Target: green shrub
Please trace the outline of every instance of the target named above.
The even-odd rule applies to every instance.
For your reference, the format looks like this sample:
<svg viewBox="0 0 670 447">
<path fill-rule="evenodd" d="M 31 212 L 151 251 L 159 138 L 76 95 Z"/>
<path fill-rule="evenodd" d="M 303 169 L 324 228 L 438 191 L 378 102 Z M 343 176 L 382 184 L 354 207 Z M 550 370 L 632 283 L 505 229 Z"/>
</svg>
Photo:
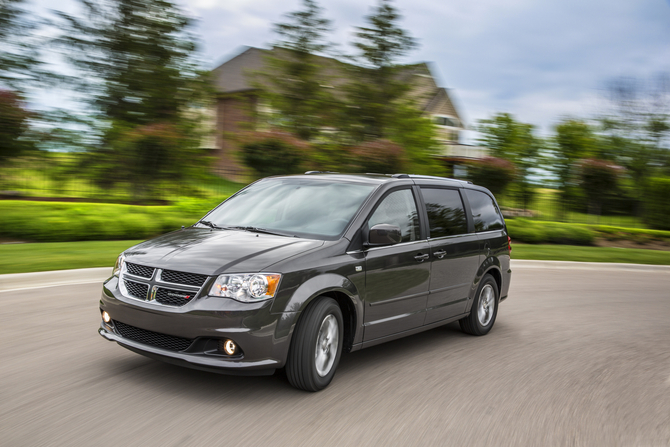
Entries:
<svg viewBox="0 0 670 447">
<path fill-rule="evenodd" d="M 352 169 L 355 172 L 359 172 L 389 174 L 397 173 L 403 170 L 402 168 L 406 162 L 403 148 L 390 140 L 380 139 L 363 143 L 351 149 L 349 153 L 351 154 L 353 164 Z"/>
<path fill-rule="evenodd" d="M 512 240 L 531 244 L 548 243 L 578 245 L 591 245 L 595 238 L 595 232 L 584 226 L 572 224 L 553 222 L 532 221 L 525 219 L 508 219 L 507 222 L 508 231 Z"/>
<path fill-rule="evenodd" d="M 513 163 L 504 159 L 493 157 L 485 157 L 479 160 L 471 162 L 468 166 L 468 179 L 477 185 L 485 187 L 491 191 L 496 196 L 502 195 L 509 184 L 512 183 L 516 175 L 516 170 Z"/>
<path fill-rule="evenodd" d="M 185 202 L 172 206 L 139 206 L 112 204 L 48 202 L 0 201 L 0 238 L 40 242 L 56 242 L 98 240 L 115 240 L 148 238 L 178 229 L 183 225 L 191 225 L 217 204 L 212 201 L 203 200 Z"/>
<path fill-rule="evenodd" d="M 648 224 L 654 228 L 661 230 L 670 230 L 670 178 L 653 178 L 648 181 L 645 193 L 645 219 Z"/>
<path fill-rule="evenodd" d="M 274 131 L 270 132 L 260 132 L 243 137 L 241 144 L 241 153 L 244 163 L 255 171 L 258 176 L 263 177 L 304 172 L 302 168 L 302 162 L 309 157 L 310 149 L 308 144 L 286 133 Z"/>
<path fill-rule="evenodd" d="M 670 231 L 655 230 L 635 228 L 627 228 L 601 225 L 591 226 L 598 234 L 600 236 L 609 240 L 647 240 L 670 241 Z"/>
</svg>

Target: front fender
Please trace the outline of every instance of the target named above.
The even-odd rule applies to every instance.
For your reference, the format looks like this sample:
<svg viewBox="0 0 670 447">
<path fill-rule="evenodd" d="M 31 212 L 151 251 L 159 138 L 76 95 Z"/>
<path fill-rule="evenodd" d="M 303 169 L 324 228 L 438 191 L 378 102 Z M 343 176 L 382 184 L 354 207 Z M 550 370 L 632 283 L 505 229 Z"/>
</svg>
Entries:
<svg viewBox="0 0 670 447">
<path fill-rule="evenodd" d="M 355 322 L 353 342 L 359 342 L 360 335 L 357 329 L 362 327 L 364 307 L 359 293 L 355 284 L 346 277 L 332 273 L 315 276 L 302 283 L 285 302 L 273 304 L 272 313 L 283 313 L 276 330 L 276 337 L 281 338 L 290 336 L 303 310 L 317 297 L 326 294 L 337 294 L 341 297 L 346 297 L 346 301 L 355 311 Z"/>
</svg>

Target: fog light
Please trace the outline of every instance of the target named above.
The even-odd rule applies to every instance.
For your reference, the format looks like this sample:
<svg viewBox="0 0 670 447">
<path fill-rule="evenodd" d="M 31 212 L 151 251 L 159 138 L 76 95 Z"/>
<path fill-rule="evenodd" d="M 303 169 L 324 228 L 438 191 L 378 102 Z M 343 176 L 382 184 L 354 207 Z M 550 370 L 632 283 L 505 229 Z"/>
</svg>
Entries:
<svg viewBox="0 0 670 447">
<path fill-rule="evenodd" d="M 109 314 L 105 311 L 103 311 L 102 314 L 102 318 L 105 323 L 109 323 L 111 320 L 111 318 Z"/>
<path fill-rule="evenodd" d="M 229 355 L 234 355 L 237 351 L 237 347 L 235 343 L 231 340 L 230 339 L 223 341 L 222 346 L 224 352 Z"/>
</svg>

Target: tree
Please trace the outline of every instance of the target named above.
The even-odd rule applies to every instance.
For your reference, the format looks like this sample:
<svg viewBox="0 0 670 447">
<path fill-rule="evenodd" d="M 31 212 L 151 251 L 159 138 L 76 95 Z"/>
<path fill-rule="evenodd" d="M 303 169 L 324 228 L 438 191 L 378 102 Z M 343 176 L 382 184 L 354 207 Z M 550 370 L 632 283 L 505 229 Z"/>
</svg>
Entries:
<svg viewBox="0 0 670 447">
<path fill-rule="evenodd" d="M 636 215 L 642 215 L 643 191 L 649 178 L 665 171 L 670 173 L 670 74 L 664 72 L 654 79 L 644 80 L 632 77 L 622 77 L 611 80 L 605 87 L 605 95 L 607 110 L 598 120 L 600 124 L 599 132 L 602 138 L 604 158 L 615 160 L 617 164 L 624 166 L 634 185 L 629 192 L 633 195 L 636 205 Z"/>
<path fill-rule="evenodd" d="M 367 26 L 357 28 L 356 39 L 353 44 L 358 51 L 357 55 L 353 57 L 356 65 L 351 67 L 350 82 L 347 88 L 351 121 L 350 130 L 356 139 L 361 140 L 383 138 L 387 137 L 398 103 L 412 86 L 398 79 L 399 68 L 397 64 L 398 59 L 417 46 L 416 41 L 396 23 L 402 18 L 395 7 L 391 4 L 391 0 L 380 0 L 370 15 L 366 16 Z"/>
<path fill-rule="evenodd" d="M 76 82 L 79 88 L 86 87 L 91 92 L 90 101 L 106 126 L 110 122 L 118 121 L 131 125 L 143 125 L 164 121 L 173 121 L 183 118 L 183 113 L 199 92 L 197 88 L 198 72 L 193 57 L 195 46 L 193 39 L 187 32 L 191 21 L 169 0 L 101 0 L 94 2 L 79 0 L 86 13 L 86 20 L 60 13 L 68 25 L 67 34 L 61 37 L 61 41 L 69 50 L 69 59 L 79 71 Z"/>
<path fill-rule="evenodd" d="M 582 187 L 589 203 L 589 208 L 592 214 L 601 215 L 603 203 L 607 197 L 612 196 L 616 191 L 619 172 L 621 168 L 609 162 L 602 160 L 592 158 L 580 160 L 577 164 Z"/>
<path fill-rule="evenodd" d="M 574 177 L 573 167 L 577 160 L 592 156 L 596 153 L 597 147 L 597 139 L 592 129 L 586 122 L 576 119 L 564 119 L 556 128 L 555 146 L 552 159 L 552 168 L 557 177 L 559 189 L 565 191 Z"/>
<path fill-rule="evenodd" d="M 492 156 L 506 160 L 514 164 L 516 168 L 515 188 L 514 193 L 521 201 L 525 210 L 534 195 L 534 186 L 530 179 L 538 163 L 538 156 L 543 143 L 534 134 L 534 125 L 519 122 L 510 113 L 499 113 L 489 119 L 480 120 L 478 130 L 481 135 L 479 142 L 490 150 Z"/>
<path fill-rule="evenodd" d="M 65 21 L 67 33 L 60 38 L 60 43 L 69 49 L 69 60 L 79 72 L 73 84 L 79 89 L 90 93 L 87 100 L 95 118 L 94 129 L 101 137 L 95 157 L 88 157 L 87 162 L 102 174 L 114 172 L 113 176 L 97 175 L 100 184 L 109 187 L 110 183 L 125 180 L 133 186 L 139 199 L 157 193 L 156 188 L 145 188 L 146 176 L 133 174 L 137 172 L 151 172 L 151 181 L 157 181 L 169 175 L 174 179 L 187 177 L 189 170 L 199 169 L 201 161 L 192 149 L 199 144 L 201 114 L 196 111 L 208 105 L 207 79 L 196 69 L 194 40 L 188 31 L 191 21 L 169 0 L 79 0 L 85 12 L 85 19 L 60 13 L 60 17 Z M 177 173 L 173 170 L 174 164 L 166 160 L 178 160 L 181 165 Z M 181 144 L 172 144 L 167 136 L 172 137 Z M 158 163 L 160 157 L 167 158 Z"/>
<path fill-rule="evenodd" d="M 21 101 L 21 97 L 15 92 L 4 90 L 0 90 L 0 162 L 4 162 L 8 158 L 16 156 L 26 147 L 26 143 L 21 139 L 28 127 L 28 120 L 30 113 L 26 110 Z"/>
<path fill-rule="evenodd" d="M 651 178 L 647 183 L 645 190 L 645 221 L 654 228 L 662 230 L 670 230 L 670 205 L 670 178 Z"/>
<path fill-rule="evenodd" d="M 325 34 L 330 31 L 330 21 L 322 17 L 322 9 L 312 0 L 303 0 L 303 9 L 286 15 L 287 22 L 275 24 L 274 31 L 280 38 L 275 44 L 275 51 L 267 59 L 267 73 L 260 73 L 260 79 L 265 82 L 257 82 L 262 92 L 262 98 L 268 102 L 275 114 L 281 115 L 282 126 L 304 140 L 314 139 L 326 123 L 335 101 L 329 89 L 324 87 L 330 84 L 323 74 L 323 60 L 316 55 L 327 51 L 332 45 L 325 40 Z"/>
<path fill-rule="evenodd" d="M 445 167 L 441 165 L 433 155 L 440 150 L 435 126 L 430 119 L 422 115 L 422 111 L 412 104 L 399 103 L 389 125 L 388 134 L 388 139 L 396 143 L 402 147 L 406 156 L 405 161 L 396 172 L 407 172 L 441 176 L 445 174 Z"/>
<path fill-rule="evenodd" d="M 483 159 L 475 161 L 469 164 L 468 169 L 468 178 L 474 183 L 478 185 L 483 186 L 490 190 L 494 195 L 498 196 L 502 194 L 510 183 L 515 179 L 516 175 L 514 165 L 509 161 L 504 159 L 493 157 L 484 157 Z"/>
<path fill-rule="evenodd" d="M 197 157 L 198 141 L 189 137 L 189 132 L 183 129 L 177 124 L 163 122 L 132 127 L 117 130 L 118 134 L 113 140 L 114 156 L 116 160 L 115 165 L 125 167 L 121 176 L 133 185 L 133 194 L 136 200 L 142 200 L 160 197 L 165 182 L 171 186 L 186 178 L 190 173 L 189 167 Z"/>
<path fill-rule="evenodd" d="M 35 41 L 34 31 L 37 25 L 31 20 L 22 6 L 25 0 L 0 0 L 0 87 L 8 87 L 17 91 L 24 91 L 28 83 L 35 81 L 41 73 L 38 69 L 40 64 L 38 47 Z"/>
</svg>

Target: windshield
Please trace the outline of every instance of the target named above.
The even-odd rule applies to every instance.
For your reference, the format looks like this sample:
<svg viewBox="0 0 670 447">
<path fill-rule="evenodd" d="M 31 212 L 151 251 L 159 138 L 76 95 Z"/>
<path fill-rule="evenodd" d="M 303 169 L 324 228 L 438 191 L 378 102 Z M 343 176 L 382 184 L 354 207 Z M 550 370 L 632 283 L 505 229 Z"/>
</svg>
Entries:
<svg viewBox="0 0 670 447">
<path fill-rule="evenodd" d="M 344 231 L 355 214 L 376 186 L 367 184 L 331 182 L 320 180 L 290 178 L 261 180 L 232 197 L 210 213 L 204 219 L 219 227 L 242 227 L 275 231 L 283 234 L 320 239 L 335 239 Z"/>
</svg>

